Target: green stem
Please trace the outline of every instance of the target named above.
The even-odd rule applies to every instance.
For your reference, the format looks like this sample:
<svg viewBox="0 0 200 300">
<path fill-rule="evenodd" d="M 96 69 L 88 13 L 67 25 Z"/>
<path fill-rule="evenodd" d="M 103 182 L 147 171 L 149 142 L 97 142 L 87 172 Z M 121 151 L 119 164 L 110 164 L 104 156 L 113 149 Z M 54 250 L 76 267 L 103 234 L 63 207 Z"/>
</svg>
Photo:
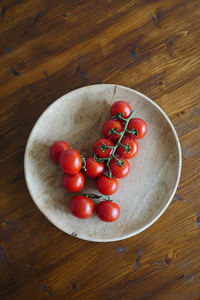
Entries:
<svg viewBox="0 0 200 300">
<path fill-rule="evenodd" d="M 136 129 L 132 129 L 131 131 L 127 130 L 125 131 L 132 134 L 133 137 L 134 135 L 138 136 L 138 133 Z"/>
<path fill-rule="evenodd" d="M 104 196 L 100 196 L 96 194 L 92 193 L 88 193 L 90 194 L 83 194 L 85 197 L 93 199 L 105 200 L 109 201 L 113 201 L 109 196 L 105 196 L 104 194 Z"/>
<path fill-rule="evenodd" d="M 85 157 L 81 154 L 82 167 L 81 167 L 85 172 L 86 170 L 86 162 Z"/>
<path fill-rule="evenodd" d="M 100 162 L 106 161 L 106 166 L 108 169 L 108 174 L 107 172 L 103 173 L 110 178 L 114 177 L 112 175 L 112 173 L 110 167 L 110 165 L 109 165 L 112 158 L 115 158 L 118 162 L 118 164 L 122 165 L 123 159 L 123 157 L 120 161 L 117 157 L 116 159 L 115 153 L 118 146 L 119 145 L 120 145 L 125 146 L 124 145 L 121 144 L 121 141 L 125 133 L 128 132 L 133 133 L 132 131 L 128 131 L 127 128 L 130 120 L 134 114 L 135 112 L 135 110 L 133 110 L 129 117 L 126 119 L 122 117 L 122 113 L 121 115 L 120 113 L 113 117 L 123 120 L 125 123 L 123 130 L 119 133 L 117 132 L 115 133 L 119 134 L 119 138 L 116 143 L 115 146 L 110 147 L 103 144 L 100 148 L 101 149 L 105 151 L 106 148 L 110 149 L 111 147 L 113 150 L 110 156 L 111 157 L 105 158 L 97 158 L 96 156 L 96 160 Z M 127 144 L 126 146 L 124 147 L 127 147 Z"/>
<path fill-rule="evenodd" d="M 124 121 L 127 121 L 127 119 L 122 117 L 123 115 L 123 113 L 118 113 L 111 118 L 116 119 L 120 120 L 118 119 L 120 119 Z"/>
<path fill-rule="evenodd" d="M 127 140 L 127 145 L 122 145 L 124 144 L 120 143 L 120 146 L 124 148 L 126 151 L 125 152 L 131 151 L 129 150 L 131 149 L 129 144 Z"/>
</svg>

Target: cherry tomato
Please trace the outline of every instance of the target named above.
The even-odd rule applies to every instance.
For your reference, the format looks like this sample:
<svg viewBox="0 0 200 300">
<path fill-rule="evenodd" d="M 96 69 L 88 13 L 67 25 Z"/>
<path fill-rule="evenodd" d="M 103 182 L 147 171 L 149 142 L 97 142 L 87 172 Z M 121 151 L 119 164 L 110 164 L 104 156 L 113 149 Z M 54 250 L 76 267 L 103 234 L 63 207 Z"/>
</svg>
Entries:
<svg viewBox="0 0 200 300">
<path fill-rule="evenodd" d="M 123 114 L 123 118 L 128 118 L 130 115 L 132 111 L 132 108 L 131 107 L 127 102 L 123 101 L 118 101 L 116 102 L 111 106 L 110 111 L 111 116 L 113 116 L 117 114 L 117 113 L 121 113 Z"/>
<path fill-rule="evenodd" d="M 85 174 L 89 177 L 94 177 L 92 178 L 100 176 L 104 172 L 105 168 L 105 167 L 104 163 L 99 162 L 95 161 L 93 157 L 88 157 L 86 160 L 86 169 Z"/>
<path fill-rule="evenodd" d="M 80 171 L 82 164 L 81 156 L 80 155 L 78 151 L 74 149 L 68 149 L 64 151 L 63 151 L 60 156 L 59 159 L 59 164 L 61 168 L 64 172 L 72 175 L 75 174 Z"/>
<path fill-rule="evenodd" d="M 84 184 L 84 178 L 83 174 L 79 171 L 79 172 L 73 175 L 72 175 L 65 173 L 64 173 L 62 177 L 62 181 L 63 185 L 66 189 L 67 190 L 71 192 L 77 192 L 81 190 L 83 188 Z"/>
<path fill-rule="evenodd" d="M 99 148 L 103 145 L 110 146 L 108 147 L 114 146 L 114 143 L 110 140 L 106 138 L 100 138 L 96 140 L 93 146 L 94 153 L 99 157 L 104 158 L 106 158 L 110 156 L 112 152 L 112 149 L 107 149 L 103 150 Z"/>
<path fill-rule="evenodd" d="M 118 188 L 119 183 L 117 179 L 115 178 L 109 178 L 105 175 L 101 175 L 97 180 L 97 185 L 99 192 L 105 195 L 110 195 L 116 192 Z"/>
<path fill-rule="evenodd" d="M 120 214 L 120 208 L 118 204 L 107 200 L 105 201 L 103 201 L 98 204 L 96 209 L 96 213 L 100 219 L 106 222 L 112 222 L 118 219 L 118 218 Z"/>
<path fill-rule="evenodd" d="M 120 133 L 122 131 L 123 127 L 121 123 L 117 120 L 109 120 L 104 123 L 102 131 L 105 137 L 109 138 L 114 141 L 117 141 L 119 139 L 120 135 L 115 133 L 112 134 L 110 131 L 113 129 L 114 129 L 118 132 Z"/>
<path fill-rule="evenodd" d="M 93 214 L 94 210 L 94 204 L 91 199 L 88 198 L 84 196 L 76 196 L 72 198 L 69 203 L 69 208 L 74 216 L 84 219 L 88 218 Z"/>
<path fill-rule="evenodd" d="M 66 150 L 70 147 L 69 146 L 65 141 L 57 141 L 55 142 L 51 145 L 49 152 L 50 156 L 50 157 L 54 162 L 58 164 L 60 154 L 65 150 Z"/>
<path fill-rule="evenodd" d="M 144 120 L 139 118 L 132 118 L 129 122 L 127 129 L 130 130 L 134 129 L 133 128 L 137 130 L 138 136 L 135 135 L 134 138 L 139 139 L 143 138 L 145 135 L 147 131 L 147 126 Z M 127 135 L 132 137 L 132 134 L 127 132 L 126 135 L 127 133 Z"/>
<path fill-rule="evenodd" d="M 127 136 L 123 137 L 120 143 L 125 146 L 128 144 L 130 146 L 130 150 L 128 151 L 126 151 L 126 150 L 123 146 L 119 145 L 116 150 L 116 152 L 121 158 L 122 156 L 126 159 L 130 159 L 134 157 L 137 154 L 138 150 L 138 144 L 136 140 L 131 138 L 132 137 L 125 137 Z"/>
<path fill-rule="evenodd" d="M 129 162 L 125 159 L 122 160 L 123 164 L 124 165 L 120 166 L 118 161 L 114 158 L 112 158 L 110 162 L 110 168 L 112 172 L 112 175 L 117 178 L 122 178 L 128 175 L 128 174 L 130 170 L 130 166 Z"/>
</svg>

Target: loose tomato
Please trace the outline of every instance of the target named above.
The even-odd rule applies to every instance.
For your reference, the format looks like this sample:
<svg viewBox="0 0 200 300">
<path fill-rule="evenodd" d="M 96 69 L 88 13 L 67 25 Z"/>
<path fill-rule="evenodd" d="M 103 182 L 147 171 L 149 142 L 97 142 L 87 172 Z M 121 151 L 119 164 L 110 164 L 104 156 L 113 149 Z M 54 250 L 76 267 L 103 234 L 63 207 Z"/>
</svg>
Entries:
<svg viewBox="0 0 200 300">
<path fill-rule="evenodd" d="M 88 198 L 84 196 L 76 196 L 72 198 L 69 203 L 69 208 L 73 215 L 79 218 L 85 219 L 90 217 L 93 214 L 94 210 L 94 204 L 91 199 Z"/>
<path fill-rule="evenodd" d="M 144 120 L 140 118 L 132 118 L 129 122 L 127 129 L 130 131 L 133 129 L 136 129 L 138 134 L 137 137 L 135 134 L 134 138 L 139 139 L 143 138 L 145 135 L 147 131 L 147 126 Z M 127 132 L 126 134 L 131 137 L 132 137 L 132 134 Z"/>
<path fill-rule="evenodd" d="M 119 183 L 117 179 L 115 178 L 109 178 L 105 175 L 101 175 L 97 180 L 97 185 L 99 192 L 105 195 L 110 195 L 116 192 L 118 188 Z"/>
<path fill-rule="evenodd" d="M 111 106 L 110 111 L 111 116 L 113 116 L 119 113 L 123 114 L 123 118 L 128 118 L 130 115 L 132 111 L 132 108 L 131 107 L 127 102 L 123 101 L 118 101 L 116 102 Z"/>
<path fill-rule="evenodd" d="M 62 152 L 59 158 L 59 164 L 61 168 L 64 172 L 72 175 L 75 174 L 80 171 L 82 164 L 81 156 L 80 155 L 78 151 L 74 149 L 69 149 Z"/>
<path fill-rule="evenodd" d="M 51 146 L 49 150 L 50 157 L 54 162 L 58 164 L 60 154 L 65 150 L 66 150 L 70 147 L 69 146 L 65 141 L 57 141 L 55 142 L 54 142 Z"/>
<path fill-rule="evenodd" d="M 99 162 L 95 161 L 96 160 L 92 157 L 88 157 L 86 160 L 86 169 L 85 174 L 89 177 L 90 177 L 94 178 L 99 176 L 104 173 L 105 167 L 104 163 Z"/>
<path fill-rule="evenodd" d="M 106 138 L 100 138 L 96 140 L 93 146 L 94 153 L 99 157 L 102 158 L 106 158 L 110 156 L 112 152 L 112 149 L 108 149 L 110 148 L 104 150 L 99 147 L 102 147 L 104 145 L 111 147 L 115 146 L 114 145 L 114 143 L 110 140 Z"/>
<path fill-rule="evenodd" d="M 120 208 L 118 204 L 107 200 L 101 202 L 97 205 L 96 212 L 99 218 L 104 221 L 107 222 L 112 222 L 118 219 L 118 218 L 120 214 Z"/>
<path fill-rule="evenodd" d="M 115 133 L 112 133 L 112 129 L 113 129 L 118 132 L 120 133 L 122 131 L 123 127 L 121 123 L 117 120 L 109 120 L 104 123 L 102 131 L 105 137 L 109 138 L 114 141 L 117 141 L 119 139 L 120 135 Z"/>
<path fill-rule="evenodd" d="M 69 191 L 72 192 L 77 192 L 81 190 L 83 188 L 84 184 L 84 178 L 83 174 L 79 171 L 79 172 L 73 175 L 72 175 L 65 173 L 63 174 L 62 179 L 63 186 Z"/>
<path fill-rule="evenodd" d="M 126 159 L 130 159 L 134 157 L 137 154 L 138 150 L 138 144 L 136 140 L 131 138 L 132 137 L 125 137 L 127 136 L 123 137 L 120 143 L 122 144 L 117 147 L 116 152 L 120 157 L 124 157 Z M 129 149 L 127 152 L 126 150 L 122 145 L 126 146 L 129 145 Z"/>
<path fill-rule="evenodd" d="M 122 160 L 122 166 L 118 164 L 120 163 L 114 158 L 112 158 L 110 162 L 110 168 L 113 176 L 117 178 L 122 178 L 128 175 L 128 174 L 130 170 L 130 166 L 129 162 L 125 159 Z"/>
</svg>

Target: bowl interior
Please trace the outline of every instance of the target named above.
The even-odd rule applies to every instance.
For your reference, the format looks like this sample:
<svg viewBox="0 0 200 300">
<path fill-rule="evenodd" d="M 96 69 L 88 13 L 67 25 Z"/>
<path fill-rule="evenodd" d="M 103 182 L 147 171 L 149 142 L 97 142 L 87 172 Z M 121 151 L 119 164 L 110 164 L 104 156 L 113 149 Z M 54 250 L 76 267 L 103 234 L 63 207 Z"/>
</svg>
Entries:
<svg viewBox="0 0 200 300">
<path fill-rule="evenodd" d="M 28 141 L 25 156 L 25 172 L 27 184 L 32 197 L 37 206 L 52 223 L 65 232 L 87 240 L 98 241 L 108 241 L 119 240 L 137 234 L 153 223 L 165 210 L 174 194 L 180 175 L 180 146 L 174 129 L 167 117 L 153 102 L 143 95 L 131 89 L 114 85 L 95 85 L 82 88 L 69 93 L 58 99 L 43 113 L 34 126 Z M 99 220 L 95 214 L 87 220 L 81 220 L 71 215 L 68 209 L 68 202 L 74 194 L 67 192 L 62 186 L 61 181 L 62 171 L 49 159 L 49 146 L 56 140 L 65 140 L 73 147 L 85 155 L 92 155 L 92 146 L 95 140 L 101 136 L 101 129 L 103 124 L 109 117 L 109 106 L 117 100 L 126 100 L 136 111 L 135 116 L 143 118 L 146 122 L 148 127 L 148 133 L 143 139 L 138 140 L 139 148 L 137 156 L 130 161 L 131 171 L 127 177 L 120 180 L 119 189 L 112 197 L 120 206 L 121 210 L 120 218 L 115 223 L 105 223 Z M 96 192 L 96 180 L 87 178 L 83 193 Z"/>
</svg>

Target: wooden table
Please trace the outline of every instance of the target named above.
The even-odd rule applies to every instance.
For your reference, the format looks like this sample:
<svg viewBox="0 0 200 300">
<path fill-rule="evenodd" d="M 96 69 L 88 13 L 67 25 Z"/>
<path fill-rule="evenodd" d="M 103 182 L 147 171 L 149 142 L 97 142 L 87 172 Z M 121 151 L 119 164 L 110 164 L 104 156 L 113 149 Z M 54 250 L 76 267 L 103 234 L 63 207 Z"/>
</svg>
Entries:
<svg viewBox="0 0 200 300">
<path fill-rule="evenodd" d="M 0 5 L 0 52 L 1 56 L 0 69 L 0 152 L 1 156 L 0 193 L 0 298 L 5 299 L 72 299 L 132 299 L 174 299 L 178 300 L 200 299 L 200 139 L 199 135 L 200 115 L 199 96 L 200 46 L 200 0 L 147 1 L 113 0 L 28 0 L 1 0 Z M 28 193 L 24 179 L 23 164 L 24 149 L 31 129 L 39 116 L 49 104 L 62 95 L 76 88 L 96 83 L 114 83 L 124 85 L 140 91 L 154 100 L 168 115 L 176 128 L 182 146 L 183 162 L 181 181 L 173 201 L 165 213 L 156 223 L 139 235 L 119 242 L 109 243 L 94 243 L 81 240 L 63 233 L 54 227 L 37 209 Z"/>
</svg>

